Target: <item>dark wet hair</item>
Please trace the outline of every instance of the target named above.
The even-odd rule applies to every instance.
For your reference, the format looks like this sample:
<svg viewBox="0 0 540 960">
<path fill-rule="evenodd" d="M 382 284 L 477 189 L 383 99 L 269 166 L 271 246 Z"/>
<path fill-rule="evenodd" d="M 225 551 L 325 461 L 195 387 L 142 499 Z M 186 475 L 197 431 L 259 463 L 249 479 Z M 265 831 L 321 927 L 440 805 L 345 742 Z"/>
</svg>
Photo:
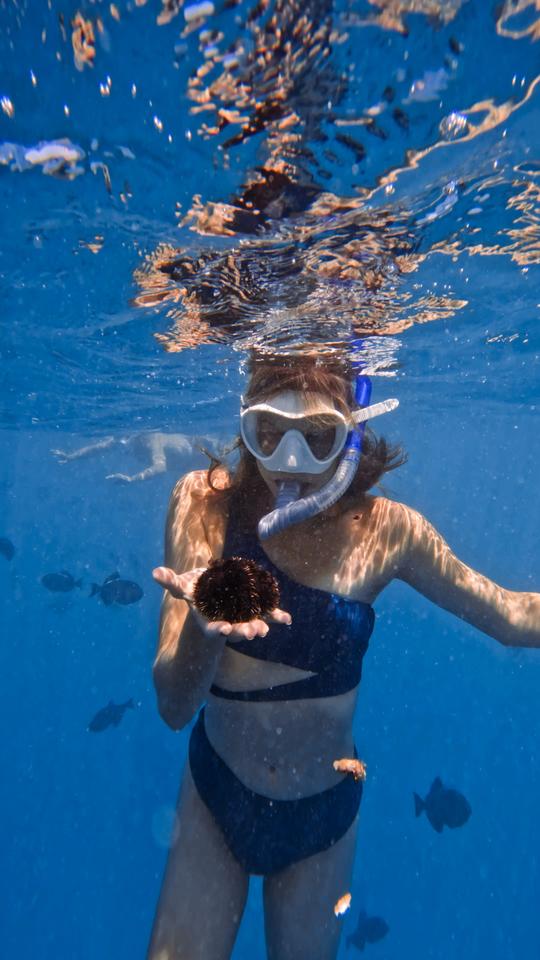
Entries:
<svg viewBox="0 0 540 960">
<path fill-rule="evenodd" d="M 250 404 L 269 399 L 286 390 L 303 392 L 309 400 L 310 395 L 321 394 L 332 397 L 336 408 L 345 415 L 354 409 L 354 372 L 350 363 L 339 359 L 321 359 L 310 356 L 271 358 L 253 356 L 249 365 L 250 381 L 243 398 Z M 397 468 L 406 462 L 407 456 L 401 444 L 390 444 L 382 437 L 378 437 L 366 426 L 359 466 L 350 488 L 337 504 L 344 510 L 351 506 L 351 501 L 357 501 L 382 479 L 385 474 Z M 233 446 L 241 451 L 238 465 L 231 475 L 231 482 L 226 490 L 215 486 L 214 479 L 217 471 L 225 466 L 224 462 L 213 458 L 207 473 L 208 485 L 212 491 L 235 500 L 249 513 L 260 511 L 260 501 L 269 500 L 271 496 L 259 472 L 255 458 L 247 451 L 240 437 Z"/>
</svg>

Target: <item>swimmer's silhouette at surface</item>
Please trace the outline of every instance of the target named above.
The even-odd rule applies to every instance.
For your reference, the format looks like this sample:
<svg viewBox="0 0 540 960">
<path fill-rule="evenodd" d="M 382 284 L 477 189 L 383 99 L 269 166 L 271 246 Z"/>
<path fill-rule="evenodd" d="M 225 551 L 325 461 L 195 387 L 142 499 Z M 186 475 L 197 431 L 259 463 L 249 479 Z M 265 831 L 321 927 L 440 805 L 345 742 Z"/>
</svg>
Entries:
<svg viewBox="0 0 540 960">
<path fill-rule="evenodd" d="M 149 465 L 135 474 L 115 473 L 107 475 L 106 479 L 119 483 L 129 483 L 150 479 L 169 470 L 178 469 L 180 458 L 184 459 L 186 455 L 192 453 L 199 442 L 205 444 L 209 443 L 199 438 L 189 437 L 182 434 L 171 434 L 160 432 L 149 432 L 122 436 L 109 436 L 69 452 L 59 449 L 52 449 L 51 452 L 61 464 L 99 454 L 114 447 L 120 447 L 133 454 L 140 459 L 150 460 Z"/>
<path fill-rule="evenodd" d="M 154 677 L 160 715 L 173 730 L 184 729 L 196 716 L 178 806 L 179 834 L 169 856 L 149 947 L 149 960 L 184 957 L 219 960 L 230 958 L 245 904 L 250 874 L 263 874 L 266 943 L 269 960 L 333 960 L 337 955 L 341 926 L 333 907 L 349 890 L 363 782 L 335 767 L 334 760 L 355 757 L 352 727 L 363 663 L 374 622 L 372 604 L 394 579 L 402 580 L 442 608 L 478 628 L 504 646 L 540 647 L 540 594 L 507 590 L 462 562 L 426 518 L 405 504 L 368 493 L 387 471 L 404 462 L 402 453 L 367 431 L 357 473 L 348 491 L 329 509 L 259 543 L 256 524 L 273 506 L 278 481 L 294 478 L 304 495 L 332 481 L 342 451 L 321 470 L 335 451 L 343 417 L 349 422 L 355 410 L 352 370 L 342 362 L 324 366 L 307 356 L 279 363 L 255 362 L 243 401 L 242 424 L 250 422 L 253 430 L 241 447 L 241 461 L 234 472 L 214 463 L 208 472 L 194 471 L 180 480 L 172 493 L 167 520 L 165 565 L 154 570 L 154 579 L 165 588 Z M 209 622 L 193 607 L 193 585 L 212 560 L 224 556 L 249 556 L 276 576 L 280 590 L 280 609 L 245 623 Z"/>
</svg>

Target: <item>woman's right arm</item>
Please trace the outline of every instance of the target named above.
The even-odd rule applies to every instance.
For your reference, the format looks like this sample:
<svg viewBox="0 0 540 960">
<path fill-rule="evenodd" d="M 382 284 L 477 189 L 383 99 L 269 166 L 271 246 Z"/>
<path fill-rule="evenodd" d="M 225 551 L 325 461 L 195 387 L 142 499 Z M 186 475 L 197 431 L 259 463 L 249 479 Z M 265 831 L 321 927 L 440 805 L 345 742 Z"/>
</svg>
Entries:
<svg viewBox="0 0 540 960">
<path fill-rule="evenodd" d="M 269 613 L 265 620 L 257 618 L 241 623 L 218 621 L 209 622 L 193 606 L 191 602 L 194 584 L 211 559 L 222 557 L 227 516 L 222 499 L 204 496 L 208 491 L 205 471 L 190 473 L 175 486 L 169 506 L 166 528 L 165 566 L 154 569 L 153 576 L 165 589 L 161 610 L 158 649 L 153 668 L 153 675 L 160 715 L 171 728 L 179 730 L 189 723 L 208 694 L 227 638 L 232 642 L 267 636 L 270 623 L 291 624 L 289 613 L 277 608 Z M 228 480 L 224 473 L 222 478 L 225 486 Z"/>
<path fill-rule="evenodd" d="M 179 730 L 189 723 L 206 697 L 226 642 L 226 631 L 204 629 L 203 619 L 195 615 L 187 602 L 173 594 L 182 592 L 174 589 L 174 575 L 183 574 L 196 568 L 205 568 L 212 558 L 221 555 L 225 524 L 225 513 L 204 497 L 206 479 L 202 473 L 196 472 L 187 475 L 176 484 L 170 500 L 167 518 L 165 544 L 165 571 L 160 567 L 157 578 L 165 587 L 169 575 L 170 589 L 165 589 L 161 609 L 158 651 L 152 668 L 160 715 L 171 728 Z"/>
</svg>

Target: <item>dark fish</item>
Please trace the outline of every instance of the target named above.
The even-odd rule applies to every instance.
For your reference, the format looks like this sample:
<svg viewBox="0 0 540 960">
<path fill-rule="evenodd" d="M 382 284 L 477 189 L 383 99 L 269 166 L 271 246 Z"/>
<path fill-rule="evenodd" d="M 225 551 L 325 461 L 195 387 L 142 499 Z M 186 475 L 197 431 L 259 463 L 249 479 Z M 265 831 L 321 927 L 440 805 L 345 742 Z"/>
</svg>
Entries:
<svg viewBox="0 0 540 960">
<path fill-rule="evenodd" d="M 47 574 L 41 578 L 42 585 L 52 592 L 68 592 L 77 587 L 81 588 L 82 584 L 82 579 L 76 580 L 68 571 L 60 571 L 62 572 Z"/>
<path fill-rule="evenodd" d="M 0 537 L 0 553 L 9 561 L 11 561 L 15 553 L 15 548 L 13 544 L 9 539 L 4 537 Z"/>
<path fill-rule="evenodd" d="M 455 789 L 443 787 L 440 777 L 436 777 L 424 801 L 414 792 L 415 812 L 416 818 L 425 810 L 427 818 L 435 830 L 441 834 L 444 826 L 454 829 L 464 825 L 471 815 L 471 808 L 466 798 Z"/>
<path fill-rule="evenodd" d="M 115 704 L 112 700 L 103 708 L 97 712 L 90 722 L 87 729 L 91 732 L 101 732 L 111 726 L 119 726 L 123 716 L 127 709 L 136 709 L 132 697 L 125 704 Z"/>
<path fill-rule="evenodd" d="M 98 594 L 105 605 L 110 605 L 114 603 L 125 605 L 134 603 L 141 599 L 143 592 L 142 588 L 136 583 L 132 581 L 122 579 L 119 573 L 115 572 L 106 578 L 101 586 L 95 583 L 92 583 L 90 597 Z"/>
<path fill-rule="evenodd" d="M 347 947 L 351 944 L 355 946 L 360 950 L 364 950 L 366 943 L 374 943 L 384 938 L 389 931 L 389 927 L 385 921 L 379 917 L 368 917 L 366 913 L 362 910 L 359 915 L 357 927 L 354 933 L 347 937 Z"/>
</svg>

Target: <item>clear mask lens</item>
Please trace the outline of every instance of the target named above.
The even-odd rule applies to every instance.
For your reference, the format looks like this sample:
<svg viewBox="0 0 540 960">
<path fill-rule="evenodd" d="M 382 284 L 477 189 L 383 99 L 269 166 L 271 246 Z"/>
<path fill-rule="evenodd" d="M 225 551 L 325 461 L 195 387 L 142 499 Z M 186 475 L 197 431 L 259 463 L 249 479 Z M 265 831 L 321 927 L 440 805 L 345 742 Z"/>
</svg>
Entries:
<svg viewBox="0 0 540 960">
<path fill-rule="evenodd" d="M 243 409 L 241 416 L 241 434 L 247 449 L 267 470 L 278 473 L 299 474 L 303 473 L 315 475 L 325 471 L 343 449 L 350 426 L 342 414 L 327 407 L 320 412 L 304 413 L 301 396 L 285 393 L 272 402 L 257 404 Z"/>
<path fill-rule="evenodd" d="M 294 430 L 299 432 L 306 442 L 313 456 L 320 461 L 326 461 L 332 456 L 337 445 L 337 435 L 344 440 L 343 423 L 326 416 L 308 418 L 294 422 Z M 293 425 L 289 419 L 262 413 L 257 416 L 255 430 L 256 446 L 264 458 L 272 455 L 285 435 Z"/>
</svg>

